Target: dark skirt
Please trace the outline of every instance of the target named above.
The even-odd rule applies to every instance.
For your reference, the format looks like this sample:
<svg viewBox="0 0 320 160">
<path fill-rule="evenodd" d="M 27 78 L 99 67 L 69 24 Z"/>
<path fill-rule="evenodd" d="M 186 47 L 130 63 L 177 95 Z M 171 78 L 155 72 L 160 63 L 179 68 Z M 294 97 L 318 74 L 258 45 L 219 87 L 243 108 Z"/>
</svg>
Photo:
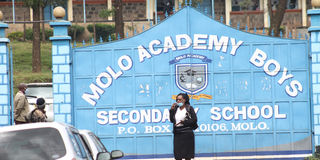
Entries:
<svg viewBox="0 0 320 160">
<path fill-rule="evenodd" d="M 174 135 L 174 155 L 176 159 L 189 158 L 194 158 L 195 148 L 195 139 L 193 131 L 188 132 L 176 133 Z"/>
</svg>

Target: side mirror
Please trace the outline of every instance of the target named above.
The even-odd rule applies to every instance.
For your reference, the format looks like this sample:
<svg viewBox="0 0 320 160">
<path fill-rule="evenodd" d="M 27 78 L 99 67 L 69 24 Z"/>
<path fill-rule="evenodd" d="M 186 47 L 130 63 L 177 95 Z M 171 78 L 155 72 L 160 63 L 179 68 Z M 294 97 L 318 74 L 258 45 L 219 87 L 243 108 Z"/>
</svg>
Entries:
<svg viewBox="0 0 320 160">
<path fill-rule="evenodd" d="M 111 154 L 108 152 L 99 152 L 97 155 L 97 160 L 111 160 Z"/>
<path fill-rule="evenodd" d="M 124 153 L 122 151 L 118 150 L 115 150 L 111 152 L 111 158 L 114 159 L 120 158 L 124 156 Z"/>
</svg>

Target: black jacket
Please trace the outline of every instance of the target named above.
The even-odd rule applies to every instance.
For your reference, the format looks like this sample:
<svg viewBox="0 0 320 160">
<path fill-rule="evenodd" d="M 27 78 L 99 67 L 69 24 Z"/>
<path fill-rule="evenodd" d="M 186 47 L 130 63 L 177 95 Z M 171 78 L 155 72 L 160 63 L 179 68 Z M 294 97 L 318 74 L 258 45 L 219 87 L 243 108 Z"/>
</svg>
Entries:
<svg viewBox="0 0 320 160">
<path fill-rule="evenodd" d="M 189 105 L 186 105 L 186 109 L 187 113 L 188 114 L 191 116 L 187 116 L 185 120 L 182 122 L 183 126 L 184 127 L 179 127 L 180 129 L 182 128 L 182 130 L 186 130 L 188 129 L 193 130 L 197 128 L 198 127 L 197 122 L 197 116 L 195 112 L 193 107 Z M 176 132 L 174 131 L 178 128 L 176 127 L 175 126 L 176 122 L 175 117 L 175 113 L 176 115 L 177 109 L 180 107 L 176 106 L 174 109 L 170 109 L 170 120 L 173 124 L 173 131 Z"/>
</svg>

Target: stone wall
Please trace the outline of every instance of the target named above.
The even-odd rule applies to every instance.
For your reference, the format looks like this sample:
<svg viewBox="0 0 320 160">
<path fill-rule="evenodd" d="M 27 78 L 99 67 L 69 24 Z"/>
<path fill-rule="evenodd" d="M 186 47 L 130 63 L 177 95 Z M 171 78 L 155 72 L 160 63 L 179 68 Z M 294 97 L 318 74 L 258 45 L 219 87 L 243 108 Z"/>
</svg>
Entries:
<svg viewBox="0 0 320 160">
<path fill-rule="evenodd" d="M 29 21 L 30 19 L 30 10 L 27 6 L 26 8 L 22 3 L 16 3 L 15 6 L 15 21 Z M 0 9 L 3 13 L 3 21 L 7 22 L 11 22 L 13 21 L 13 17 L 12 4 L 11 2 L 0 2 Z"/>
<path fill-rule="evenodd" d="M 237 24 L 240 23 L 240 28 L 244 29 L 247 24 L 249 28 L 249 29 L 253 29 L 254 27 L 259 28 L 263 28 L 264 26 L 264 20 L 263 11 L 251 11 L 246 13 L 242 11 L 237 11 L 239 12 L 231 12 L 231 23 L 233 27 L 237 27 Z M 301 27 L 302 25 L 302 19 L 301 10 L 287 10 L 285 14 L 281 25 L 291 28 L 294 27 Z M 248 23 L 247 16 L 249 17 L 249 21 Z"/>
<path fill-rule="evenodd" d="M 144 2 L 126 2 L 124 3 L 123 4 L 123 18 L 125 21 L 128 20 L 139 20 L 146 19 L 146 3 Z M 89 4 L 91 3 L 86 4 L 86 21 L 89 22 L 98 22 L 107 21 L 107 18 L 103 18 L 99 17 L 100 10 L 107 9 L 107 4 L 102 2 L 98 4 Z M 76 22 L 83 22 L 83 4 L 81 3 L 74 3 L 73 6 L 73 21 Z"/>
</svg>

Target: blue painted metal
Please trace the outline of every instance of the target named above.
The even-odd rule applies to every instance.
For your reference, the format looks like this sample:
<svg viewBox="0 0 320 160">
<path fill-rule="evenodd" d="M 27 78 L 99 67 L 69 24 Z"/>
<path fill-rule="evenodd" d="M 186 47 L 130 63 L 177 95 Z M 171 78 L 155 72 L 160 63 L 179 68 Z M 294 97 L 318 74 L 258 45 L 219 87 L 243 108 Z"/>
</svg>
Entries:
<svg viewBox="0 0 320 160">
<path fill-rule="evenodd" d="M 8 27 L 8 25 L 2 22 L 0 22 L 0 126 L 4 126 L 12 124 L 12 122 L 11 118 L 12 112 L 11 107 L 13 107 L 14 106 L 10 103 L 11 101 L 11 96 L 13 96 L 10 91 L 12 90 L 10 83 L 11 82 L 10 78 L 11 72 L 9 71 L 13 68 L 11 67 L 10 69 L 10 64 L 9 57 L 10 55 L 9 50 L 7 44 L 10 42 L 9 39 L 4 36 L 5 35 L 5 31 Z"/>
<path fill-rule="evenodd" d="M 195 107 L 197 112 L 199 128 L 195 132 L 196 138 L 196 153 L 197 159 L 217 157 L 230 157 L 230 159 L 240 159 L 246 156 L 253 158 L 258 155 L 266 158 L 278 158 L 282 155 L 298 158 L 312 153 L 312 134 L 310 100 L 308 41 L 276 38 L 243 32 L 227 26 L 218 22 L 190 7 L 185 7 L 162 22 L 148 30 L 130 38 L 113 42 L 78 48 L 73 49 L 73 67 L 72 77 L 74 124 L 77 128 L 94 130 L 109 150 L 120 149 L 126 153 L 125 159 L 160 159 L 173 157 L 172 134 L 172 125 L 168 120 L 169 109 L 175 100 L 175 95 L 181 92 L 188 92 L 191 97 L 191 105 Z M 187 74 L 189 70 L 193 71 L 197 74 Z"/>
<path fill-rule="evenodd" d="M 74 45 L 73 43 L 74 49 L 76 46 L 76 41 L 74 41 Z"/>
<path fill-rule="evenodd" d="M 292 36 L 292 33 L 290 31 L 289 33 L 289 37 L 291 40 Z"/>
<path fill-rule="evenodd" d="M 142 29 L 143 33 L 145 29 L 144 25 L 143 24 Z"/>
<path fill-rule="evenodd" d="M 256 35 L 257 30 L 255 26 L 254 28 L 254 32 Z"/>
<path fill-rule="evenodd" d="M 265 28 L 264 27 L 262 33 L 264 36 L 265 32 Z"/>
<path fill-rule="evenodd" d="M 126 33 L 126 38 L 130 37 L 128 35 L 128 30 Z"/>
<path fill-rule="evenodd" d="M 103 40 L 101 36 L 100 35 L 99 42 L 102 43 L 103 43 Z"/>
<path fill-rule="evenodd" d="M 85 46 L 85 40 L 83 40 L 82 43 L 83 46 Z"/>
<path fill-rule="evenodd" d="M 298 35 L 298 39 L 301 39 L 301 33 L 299 31 Z"/>
<path fill-rule="evenodd" d="M 248 31 L 248 27 L 246 23 L 245 29 L 246 33 Z"/>
<path fill-rule="evenodd" d="M 280 33 L 280 37 L 283 38 L 283 34 L 281 30 Z"/>
<path fill-rule="evenodd" d="M 224 19 L 223 20 L 223 16 L 220 17 L 220 22 L 223 23 Z"/>
<path fill-rule="evenodd" d="M 314 141 L 314 146 L 318 146 L 320 143 L 320 123 L 319 119 L 320 115 L 319 108 L 320 110 L 320 44 L 320 29 L 319 25 L 320 17 L 320 11 L 319 9 L 316 9 L 312 10 L 308 10 L 307 12 L 308 14 L 311 18 L 311 24 L 308 30 L 310 33 L 310 44 L 311 42 L 310 49 L 310 56 L 312 59 L 310 64 L 312 73 L 311 72 L 312 80 L 312 97 L 311 95 L 312 101 L 312 111 L 314 118 L 313 117 Z M 305 33 L 305 37 L 306 41 L 308 39 L 308 35 L 306 34 Z"/>
<path fill-rule="evenodd" d="M 237 29 L 240 30 L 240 22 L 238 22 L 237 25 Z"/>
<path fill-rule="evenodd" d="M 117 37 L 117 39 L 120 40 L 121 38 L 120 39 L 120 34 L 118 32 Z"/>
<path fill-rule="evenodd" d="M 12 115 L 14 115 L 13 109 L 14 107 L 14 96 L 13 98 L 14 93 L 13 74 L 14 70 L 13 72 L 13 57 L 12 48 L 10 45 L 10 57 L 9 55 L 10 65 L 9 69 L 10 77 L 10 95 L 11 93 L 10 98 L 10 109 L 8 108 L 9 111 L 11 116 L 10 116 L 9 120 L 10 118 L 9 122 L 11 123 L 9 123 L 10 125 L 14 124 L 14 119 Z"/>
<path fill-rule="evenodd" d="M 91 44 L 94 44 L 94 38 L 91 38 Z"/>
<path fill-rule="evenodd" d="M 111 42 L 112 40 L 110 34 L 108 37 L 108 42 Z"/>
</svg>

